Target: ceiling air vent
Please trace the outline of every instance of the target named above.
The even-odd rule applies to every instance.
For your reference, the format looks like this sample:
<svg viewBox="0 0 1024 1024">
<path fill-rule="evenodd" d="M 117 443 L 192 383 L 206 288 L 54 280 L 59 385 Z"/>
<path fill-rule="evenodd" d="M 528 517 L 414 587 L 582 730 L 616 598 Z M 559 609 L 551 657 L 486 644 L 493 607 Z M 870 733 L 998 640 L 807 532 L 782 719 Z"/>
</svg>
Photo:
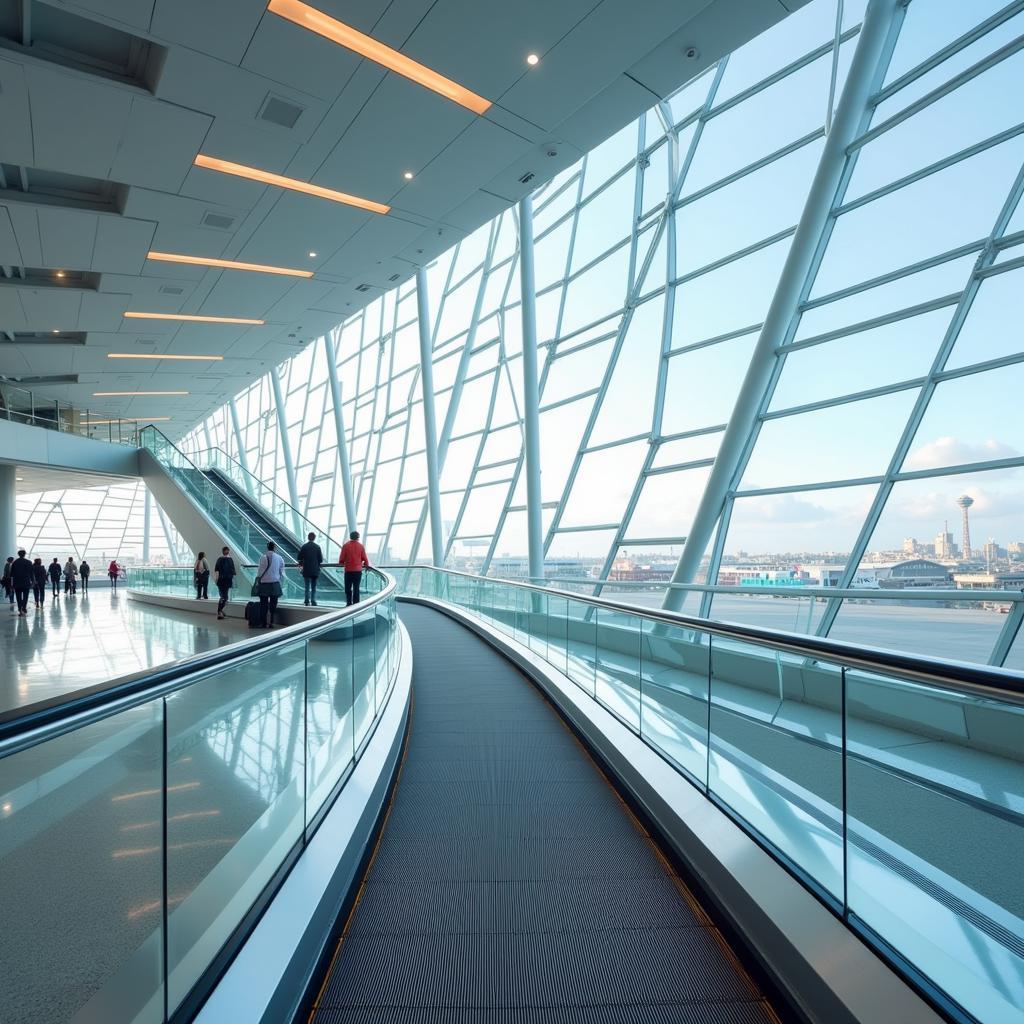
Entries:
<svg viewBox="0 0 1024 1024">
<path fill-rule="evenodd" d="M 223 230 L 230 229 L 235 222 L 235 217 L 210 211 L 207 211 L 202 218 L 202 225 Z"/>
<path fill-rule="evenodd" d="M 527 184 L 534 179 L 535 175 L 534 172 L 527 172 L 517 180 L 522 184 Z"/>
<path fill-rule="evenodd" d="M 159 288 L 159 293 L 170 295 L 181 295 L 184 291 L 184 287 L 164 285 Z"/>
<path fill-rule="evenodd" d="M 400 273 L 395 273 L 388 278 L 389 282 L 393 282 L 398 281 L 401 276 Z"/>
<path fill-rule="evenodd" d="M 292 130 L 303 112 L 304 108 L 273 94 L 268 94 L 256 118 Z"/>
<path fill-rule="evenodd" d="M 372 285 L 365 283 L 358 285 L 354 288 L 358 292 L 366 292 L 371 289 Z"/>
</svg>

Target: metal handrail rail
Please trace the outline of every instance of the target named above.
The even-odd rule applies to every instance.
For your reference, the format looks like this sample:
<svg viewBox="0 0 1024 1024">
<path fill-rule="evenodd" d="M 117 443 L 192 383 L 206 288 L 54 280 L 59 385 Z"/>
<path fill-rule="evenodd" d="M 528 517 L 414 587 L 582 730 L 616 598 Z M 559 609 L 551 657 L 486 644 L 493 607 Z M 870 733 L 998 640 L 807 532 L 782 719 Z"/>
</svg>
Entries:
<svg viewBox="0 0 1024 1024">
<path fill-rule="evenodd" d="M 173 663 L 145 670 L 34 705 L 26 712 L 17 709 L 0 713 L 0 759 L 55 737 L 188 686 L 198 673 L 239 664 L 264 651 L 302 639 L 313 639 L 336 628 L 341 622 L 377 605 L 396 591 L 397 582 L 394 577 L 377 570 L 385 580 L 384 587 L 358 604 L 326 612 L 317 618 L 189 656 Z"/>
<path fill-rule="evenodd" d="M 461 577 L 472 581 L 498 583 L 549 596 L 555 594 L 560 597 L 668 626 L 685 628 L 720 638 L 763 645 L 810 660 L 840 662 L 844 666 L 872 673 L 895 675 L 919 683 L 987 698 L 1007 699 L 1024 706 L 1024 674 L 1011 670 L 901 652 L 883 648 L 866 648 L 844 641 L 792 633 L 781 630 L 697 617 L 660 609 L 645 609 L 599 597 L 587 596 L 522 582 L 482 576 L 423 564 L 379 567 L 396 573 L 406 570 L 427 570 Z"/>
</svg>

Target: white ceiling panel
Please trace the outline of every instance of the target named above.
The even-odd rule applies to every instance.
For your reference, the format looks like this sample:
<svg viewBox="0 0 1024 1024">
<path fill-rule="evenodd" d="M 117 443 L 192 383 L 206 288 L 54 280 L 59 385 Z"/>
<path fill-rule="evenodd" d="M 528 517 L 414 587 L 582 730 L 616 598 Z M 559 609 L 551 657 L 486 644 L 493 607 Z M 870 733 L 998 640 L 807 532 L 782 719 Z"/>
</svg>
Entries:
<svg viewBox="0 0 1024 1024">
<path fill-rule="evenodd" d="M 5 331 L 22 331 L 27 329 L 27 318 L 16 287 L 8 284 L 0 283 L 0 321 Z M 8 351 L 4 347 L 2 351 Z"/>
<path fill-rule="evenodd" d="M 22 257 L 21 265 L 25 267 L 39 267 L 43 265 L 42 251 L 37 210 L 25 204 L 13 202 L 7 205 L 8 212 Z"/>
<path fill-rule="evenodd" d="M 79 329 L 89 332 L 117 332 L 123 322 L 123 313 L 128 307 L 129 295 L 112 292 L 87 292 L 82 295 L 81 300 Z"/>
<path fill-rule="evenodd" d="M 33 64 L 25 64 L 26 78 L 30 92 L 35 166 L 103 179 L 108 177 L 130 111 L 132 91 L 82 75 Z"/>
<path fill-rule="evenodd" d="M 25 166 L 34 163 L 34 154 L 28 89 L 23 65 L 0 58 L 0 138 L 2 142 L 2 162 Z"/>
<path fill-rule="evenodd" d="M 37 211 L 42 257 L 40 267 L 56 269 L 82 269 L 91 267 L 96 237 L 98 214 L 56 207 L 40 207 Z"/>
<path fill-rule="evenodd" d="M 239 62 L 266 8 L 266 0 L 157 0 L 153 13 L 151 27 L 152 33 L 161 40 L 180 44 L 235 64 Z"/>
<path fill-rule="evenodd" d="M 82 291 L 58 288 L 42 288 L 38 289 L 18 288 L 17 292 L 22 305 L 29 331 L 61 331 L 74 330 L 78 322 L 82 297 Z"/>
<path fill-rule="evenodd" d="M 98 215 L 96 235 L 91 267 L 95 271 L 103 273 L 140 274 L 144 268 L 156 226 L 155 222 L 138 220 L 112 215 Z"/>
<path fill-rule="evenodd" d="M 117 22 L 130 29 L 148 31 L 154 7 L 154 0 L 62 0 L 62 5 L 86 17 L 96 13 L 111 22 Z"/>
<path fill-rule="evenodd" d="M 276 302 L 282 300 L 299 283 L 297 279 L 263 274 L 233 274 L 224 272 L 220 276 L 201 305 L 199 312 L 210 315 L 239 315 L 242 310 L 246 316 L 265 318 Z"/>
<path fill-rule="evenodd" d="M 213 120 L 210 116 L 165 102 L 135 95 L 132 99 L 128 120 L 110 171 L 110 177 L 117 181 L 165 191 L 177 191 L 185 178 Z"/>
<path fill-rule="evenodd" d="M 15 235 L 8 208 L 0 204 L 0 264 L 23 266 L 21 251 Z"/>
<path fill-rule="evenodd" d="M 345 245 L 322 269 L 327 273 L 351 278 L 361 272 L 372 273 L 376 262 L 402 249 L 423 232 L 422 226 L 388 217 L 380 217 L 365 225 L 350 242 Z M 439 228 L 430 230 L 434 233 L 447 230 Z"/>
</svg>

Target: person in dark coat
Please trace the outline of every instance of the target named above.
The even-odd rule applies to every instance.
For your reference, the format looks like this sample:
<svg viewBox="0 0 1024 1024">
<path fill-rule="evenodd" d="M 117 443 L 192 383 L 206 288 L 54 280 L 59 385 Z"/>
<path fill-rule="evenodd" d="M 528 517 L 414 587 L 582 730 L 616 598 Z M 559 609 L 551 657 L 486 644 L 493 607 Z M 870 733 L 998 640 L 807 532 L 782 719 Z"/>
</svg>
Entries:
<svg viewBox="0 0 1024 1024">
<path fill-rule="evenodd" d="M 48 575 L 46 566 L 42 564 L 42 559 L 38 557 L 33 560 L 33 592 L 36 608 L 40 610 L 44 606 Z"/>
<path fill-rule="evenodd" d="M 317 535 L 313 532 L 309 532 L 307 542 L 298 551 L 298 562 L 304 582 L 304 605 L 317 606 L 316 591 L 318 579 L 324 559 L 321 548 L 315 543 Z"/>
<path fill-rule="evenodd" d="M 55 557 L 48 567 L 48 573 L 52 586 L 52 596 L 56 599 L 59 595 L 59 586 L 62 575 L 62 570 L 58 558 Z"/>
<path fill-rule="evenodd" d="M 89 577 L 91 572 L 91 568 L 89 564 L 85 559 L 80 564 L 79 568 L 82 584 L 83 593 L 88 592 Z"/>
<path fill-rule="evenodd" d="M 12 577 L 11 579 L 11 566 L 14 560 L 14 556 L 8 556 L 3 568 L 2 583 L 4 593 L 8 598 L 13 610 L 15 603 L 15 596 Z"/>
<path fill-rule="evenodd" d="M 33 585 L 33 566 L 26 556 L 25 550 L 21 549 L 11 566 L 11 576 L 14 587 L 19 616 L 27 615 L 28 597 Z"/>
<path fill-rule="evenodd" d="M 222 554 L 217 560 L 214 567 L 214 575 L 219 594 L 219 599 L 217 609 L 217 619 L 225 619 L 224 609 L 229 599 L 236 571 L 235 563 L 230 554 L 230 550 L 226 545 L 222 550 Z"/>
</svg>

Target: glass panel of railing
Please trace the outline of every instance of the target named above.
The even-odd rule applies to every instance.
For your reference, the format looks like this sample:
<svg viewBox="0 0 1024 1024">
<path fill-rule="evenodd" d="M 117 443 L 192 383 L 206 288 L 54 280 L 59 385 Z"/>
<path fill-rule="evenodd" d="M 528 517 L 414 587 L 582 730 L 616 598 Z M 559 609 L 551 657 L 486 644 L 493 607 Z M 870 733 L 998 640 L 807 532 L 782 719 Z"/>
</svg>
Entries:
<svg viewBox="0 0 1024 1024">
<path fill-rule="evenodd" d="M 166 699 L 168 749 L 166 756 L 167 800 L 168 999 L 171 1012 L 181 1003 L 302 835 L 304 820 L 305 644 L 301 641 L 264 652 L 238 666 L 215 673 Z"/>
<path fill-rule="evenodd" d="M 711 651 L 709 789 L 804 874 L 839 901 L 843 893 L 843 846 L 842 672 L 837 666 L 787 656 L 763 646 L 714 638 Z"/>
<path fill-rule="evenodd" d="M 329 631 L 321 634 L 307 644 L 306 656 L 307 700 L 307 824 L 319 811 L 334 787 L 348 769 L 355 756 L 354 694 L 353 659 L 354 655 L 353 622 L 349 618 Z"/>
<path fill-rule="evenodd" d="M 567 628 L 568 610 L 568 599 L 555 593 L 549 593 L 547 597 L 547 621 L 546 625 L 547 641 L 547 659 L 556 669 L 564 674 L 568 674 L 568 632 Z"/>
<path fill-rule="evenodd" d="M 567 599 L 567 676 L 593 697 L 595 693 L 595 679 L 597 659 L 597 625 L 594 606 L 578 601 Z"/>
<path fill-rule="evenodd" d="M 781 595 L 757 593 L 753 587 L 749 593 L 744 593 L 738 587 L 736 593 L 715 593 L 712 598 L 710 617 L 721 621 L 742 623 L 760 627 L 806 634 L 814 633 L 827 606 L 828 600 L 798 593 Z"/>
<path fill-rule="evenodd" d="M 375 642 L 373 614 L 358 614 L 353 621 L 353 656 L 355 741 L 357 750 L 368 734 L 375 710 Z"/>
<path fill-rule="evenodd" d="M 707 785 L 709 707 L 710 642 L 708 635 L 685 627 L 663 624 L 648 620 L 643 622 L 641 642 L 641 733 L 643 738 L 703 787 Z"/>
<path fill-rule="evenodd" d="M 0 1017 L 8 1024 L 73 1020 L 158 1022 L 163 1020 L 162 961 L 162 795 L 163 701 L 155 700 L 0 759 L 0 978 Z"/>
<path fill-rule="evenodd" d="M 597 660 L 595 678 L 595 694 L 598 700 L 635 731 L 640 732 L 640 641 L 641 619 L 636 616 L 603 608 L 595 609 L 597 648 Z"/>
<path fill-rule="evenodd" d="M 841 639 L 852 643 L 983 664 L 987 662 L 1003 626 L 1014 595 L 1008 595 L 1006 602 L 969 600 L 967 596 L 948 600 L 913 600 L 913 590 L 906 590 L 899 599 L 871 600 L 870 590 L 862 597 L 845 599 L 829 633 L 830 638 Z"/>
<path fill-rule="evenodd" d="M 1004 700 L 957 693 L 900 679 L 848 670 L 846 695 L 848 848 L 848 909 L 979 1021 L 1024 1022 L 1024 892 L 1019 883 L 1019 866 L 1024 860 L 1024 766 L 1021 737 L 1024 732 L 1024 707 Z"/>
</svg>

